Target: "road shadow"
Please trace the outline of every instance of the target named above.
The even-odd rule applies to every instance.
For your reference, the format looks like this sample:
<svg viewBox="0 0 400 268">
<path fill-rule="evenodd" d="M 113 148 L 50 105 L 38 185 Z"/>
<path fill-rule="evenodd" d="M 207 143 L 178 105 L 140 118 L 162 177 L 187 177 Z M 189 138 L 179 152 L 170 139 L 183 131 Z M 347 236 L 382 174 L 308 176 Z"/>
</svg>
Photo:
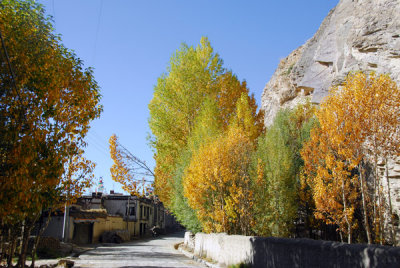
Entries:
<svg viewBox="0 0 400 268">
<path fill-rule="evenodd" d="M 184 239 L 185 231 L 178 231 L 180 232 L 171 233 L 163 235 L 161 235 L 153 239 L 162 239 L 175 238 L 179 238 Z"/>
<path fill-rule="evenodd" d="M 108 256 L 112 257 L 109 259 L 117 259 L 122 258 L 126 259 L 128 254 L 130 260 L 131 259 L 145 258 L 158 259 L 174 259 L 182 257 L 182 254 L 178 253 L 174 253 L 152 252 L 127 252 L 121 251 L 117 249 L 113 250 L 109 250 L 97 249 L 97 251 L 95 252 L 88 252 L 84 255 L 90 258 L 98 256 L 104 258 Z"/>
</svg>

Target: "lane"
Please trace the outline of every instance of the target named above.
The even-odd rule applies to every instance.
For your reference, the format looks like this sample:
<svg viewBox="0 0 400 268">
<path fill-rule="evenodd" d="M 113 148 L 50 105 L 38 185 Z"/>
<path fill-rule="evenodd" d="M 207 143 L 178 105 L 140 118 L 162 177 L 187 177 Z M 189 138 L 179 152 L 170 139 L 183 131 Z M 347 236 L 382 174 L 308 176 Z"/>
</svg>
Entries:
<svg viewBox="0 0 400 268">
<path fill-rule="evenodd" d="M 206 267 L 186 257 L 178 251 L 174 249 L 173 245 L 183 241 L 183 233 L 176 233 L 176 234 L 165 236 L 161 236 L 156 239 L 142 240 L 116 245 L 102 246 L 82 254 L 79 258 L 74 260 L 75 264 L 74 267 L 79 267 L 83 268 L 90 267 L 113 267 L 134 268 L 145 267 L 145 268 L 154 267 Z"/>
</svg>

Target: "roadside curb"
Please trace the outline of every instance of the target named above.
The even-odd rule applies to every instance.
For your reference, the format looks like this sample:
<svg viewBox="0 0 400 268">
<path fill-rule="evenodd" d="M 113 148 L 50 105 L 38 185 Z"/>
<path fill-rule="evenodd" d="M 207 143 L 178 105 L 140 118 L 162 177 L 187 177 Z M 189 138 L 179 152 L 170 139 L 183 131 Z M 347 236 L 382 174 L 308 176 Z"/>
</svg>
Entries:
<svg viewBox="0 0 400 268">
<path fill-rule="evenodd" d="M 181 245 L 178 247 L 178 251 L 182 253 L 187 257 L 194 260 L 195 261 L 203 264 L 207 266 L 207 267 L 214 268 L 220 268 L 222 267 L 217 264 L 211 263 L 203 259 L 188 251 L 184 250 L 182 246 Z"/>
</svg>

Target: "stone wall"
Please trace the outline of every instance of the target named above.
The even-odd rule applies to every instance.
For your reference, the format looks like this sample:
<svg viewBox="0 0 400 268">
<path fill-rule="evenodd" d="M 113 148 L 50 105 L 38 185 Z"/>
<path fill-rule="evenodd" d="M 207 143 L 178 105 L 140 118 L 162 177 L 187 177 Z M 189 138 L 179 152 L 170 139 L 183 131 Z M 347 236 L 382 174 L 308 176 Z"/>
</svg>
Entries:
<svg viewBox="0 0 400 268">
<path fill-rule="evenodd" d="M 197 233 L 196 236 L 188 232 L 185 235 L 184 245 L 195 253 L 197 256 L 214 260 L 221 266 L 226 266 L 243 263 L 248 264 L 254 267 L 400 267 L 400 248 L 376 245 L 354 244 L 348 244 L 336 242 L 306 239 L 267 238 L 259 237 L 232 235 L 228 235 L 224 233 L 212 234 Z"/>
</svg>

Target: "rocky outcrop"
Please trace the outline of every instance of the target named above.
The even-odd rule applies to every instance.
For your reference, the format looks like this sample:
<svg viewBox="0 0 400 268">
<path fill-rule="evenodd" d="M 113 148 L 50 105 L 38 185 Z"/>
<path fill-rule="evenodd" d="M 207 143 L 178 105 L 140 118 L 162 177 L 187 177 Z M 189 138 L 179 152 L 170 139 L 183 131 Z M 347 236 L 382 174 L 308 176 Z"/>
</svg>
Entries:
<svg viewBox="0 0 400 268">
<path fill-rule="evenodd" d="M 372 71 L 379 73 L 388 73 L 400 85 L 400 0 L 341 0 L 335 8 L 331 10 L 322 23 L 316 34 L 302 46 L 295 50 L 286 58 L 281 61 L 276 71 L 264 89 L 262 96 L 262 108 L 265 113 L 265 124 L 269 126 L 280 107 L 292 107 L 308 98 L 318 104 L 323 97 L 327 95 L 331 85 L 340 84 L 349 72 L 357 70 Z"/>
</svg>

